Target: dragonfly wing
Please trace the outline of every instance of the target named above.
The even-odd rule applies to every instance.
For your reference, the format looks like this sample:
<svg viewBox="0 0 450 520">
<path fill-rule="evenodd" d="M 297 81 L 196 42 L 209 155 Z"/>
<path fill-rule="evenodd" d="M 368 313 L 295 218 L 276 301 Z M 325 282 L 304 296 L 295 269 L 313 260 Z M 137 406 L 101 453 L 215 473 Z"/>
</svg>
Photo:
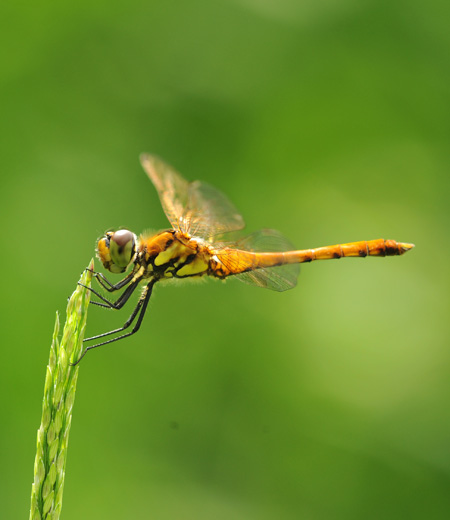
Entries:
<svg viewBox="0 0 450 520">
<path fill-rule="evenodd" d="M 243 229 L 245 225 L 243 218 L 236 208 L 224 194 L 212 186 L 199 181 L 195 181 L 189 185 L 189 212 L 190 228 L 189 230 L 192 235 L 207 239 L 226 233 Z"/>
<path fill-rule="evenodd" d="M 189 183 L 184 179 L 171 167 L 157 157 L 149 154 L 142 154 L 140 158 L 142 166 L 157 190 L 161 204 L 166 215 L 173 228 L 179 231 L 184 231 L 185 224 L 183 219 L 188 202 Z"/>
<path fill-rule="evenodd" d="M 292 265 L 258 269 L 235 275 L 237 279 L 247 284 L 269 289 L 280 292 L 282 292 L 296 287 L 299 267 L 291 264 Z"/>
<path fill-rule="evenodd" d="M 162 206 L 170 223 L 175 229 L 207 240 L 214 236 L 228 232 L 242 229 L 245 225 L 242 217 L 234 206 L 225 195 L 213 187 L 199 181 L 188 182 L 170 166 L 156 156 L 144 154 L 140 158 L 144 169 L 155 186 L 159 195 Z"/>
<path fill-rule="evenodd" d="M 287 290 L 291 289 L 296 286 L 300 268 L 298 264 L 287 264 L 279 266 L 257 269 L 234 275 L 235 278 L 245 283 L 281 292 Z M 296 250 L 291 242 L 280 233 L 274 230 L 264 229 L 246 236 L 231 247 L 241 250 L 256 252 L 278 252 Z M 227 265 L 227 261 L 226 248 L 222 251 L 214 252 L 220 261 Z"/>
</svg>

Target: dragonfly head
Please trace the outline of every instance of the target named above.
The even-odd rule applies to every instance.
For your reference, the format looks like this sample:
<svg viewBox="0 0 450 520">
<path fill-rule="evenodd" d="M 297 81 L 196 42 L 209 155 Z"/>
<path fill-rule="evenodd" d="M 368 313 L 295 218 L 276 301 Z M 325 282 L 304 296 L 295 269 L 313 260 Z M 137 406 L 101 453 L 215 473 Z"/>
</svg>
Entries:
<svg viewBox="0 0 450 520">
<path fill-rule="evenodd" d="M 117 231 L 112 231 L 106 232 L 104 236 L 100 238 L 97 244 L 97 255 L 106 269 L 113 273 L 122 273 L 126 271 L 131 262 L 135 259 L 137 238 L 135 234 L 125 228 Z"/>
</svg>

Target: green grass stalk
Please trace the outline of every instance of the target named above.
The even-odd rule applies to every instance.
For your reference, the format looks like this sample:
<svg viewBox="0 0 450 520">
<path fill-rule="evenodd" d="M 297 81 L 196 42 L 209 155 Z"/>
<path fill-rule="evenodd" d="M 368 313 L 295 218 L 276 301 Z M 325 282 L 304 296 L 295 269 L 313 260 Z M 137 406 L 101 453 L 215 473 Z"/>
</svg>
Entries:
<svg viewBox="0 0 450 520">
<path fill-rule="evenodd" d="M 57 312 L 45 382 L 41 424 L 37 433 L 37 448 L 34 469 L 34 481 L 32 485 L 30 520 L 58 520 L 61 512 L 69 435 L 79 367 L 69 365 L 78 359 L 82 351 L 84 333 L 90 296 L 90 291 L 78 285 L 68 302 L 66 320 L 61 340 L 58 339 L 59 327 L 59 316 Z M 80 282 L 89 287 L 93 274 L 87 270 L 81 276 Z M 93 270 L 93 260 L 88 268 Z"/>
</svg>

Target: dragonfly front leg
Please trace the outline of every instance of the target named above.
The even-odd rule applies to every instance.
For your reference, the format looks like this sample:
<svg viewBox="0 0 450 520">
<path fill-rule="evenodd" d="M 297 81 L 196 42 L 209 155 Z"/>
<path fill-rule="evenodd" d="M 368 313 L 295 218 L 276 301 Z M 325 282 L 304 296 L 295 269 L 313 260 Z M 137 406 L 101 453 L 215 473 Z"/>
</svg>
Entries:
<svg viewBox="0 0 450 520">
<path fill-rule="evenodd" d="M 115 284 L 109 281 L 102 273 L 94 271 L 93 269 L 87 268 L 84 270 L 91 272 L 94 277 L 97 281 L 103 288 L 109 292 L 113 292 L 120 289 L 129 283 L 133 277 L 133 273 L 131 273 L 121 280 Z"/>
<path fill-rule="evenodd" d="M 110 301 L 95 290 L 90 287 L 88 287 L 79 282 L 78 285 L 86 288 L 105 303 L 96 302 L 91 300 L 91 303 L 102 307 L 116 309 L 121 309 L 128 300 L 138 285 L 139 285 L 140 279 L 139 279 L 132 282 L 115 302 Z"/>
<path fill-rule="evenodd" d="M 107 279 L 102 273 L 92 271 L 93 275 L 97 281 L 103 288 L 109 292 L 113 292 L 118 290 L 122 288 L 128 284 L 132 279 L 134 275 L 131 273 L 124 278 L 120 281 L 118 283 L 114 284 Z"/>
<path fill-rule="evenodd" d="M 139 315 L 137 321 L 132 331 L 117 337 L 85 348 L 81 356 L 72 366 L 77 365 L 89 350 L 126 338 L 136 333 L 140 327 L 148 305 L 148 303 L 152 293 L 153 286 L 156 280 L 152 280 L 145 288 L 144 292 L 138 302 L 135 308 L 130 316 L 123 326 L 117 329 L 98 335 L 85 339 L 84 342 L 85 342 L 97 339 L 121 332 L 127 329 L 134 321 L 139 312 Z"/>
</svg>

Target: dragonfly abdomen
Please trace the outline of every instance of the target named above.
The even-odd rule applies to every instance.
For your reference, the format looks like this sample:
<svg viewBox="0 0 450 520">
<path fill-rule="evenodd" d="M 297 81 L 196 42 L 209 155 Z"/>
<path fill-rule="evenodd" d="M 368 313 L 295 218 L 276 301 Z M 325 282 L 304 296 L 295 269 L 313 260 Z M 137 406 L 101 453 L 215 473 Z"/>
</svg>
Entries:
<svg viewBox="0 0 450 520">
<path fill-rule="evenodd" d="M 344 244 L 340 244 L 312 249 L 298 251 L 294 251 L 285 253 L 288 257 L 288 263 L 296 263 L 309 262 L 315 260 L 338 259 L 344 257 L 391 256 L 402 255 L 414 246 L 411 244 L 401 243 L 394 240 L 377 239 L 377 240 L 353 242 Z"/>
<path fill-rule="evenodd" d="M 217 256 L 219 263 L 212 266 L 213 274 L 218 277 L 223 278 L 230 275 L 242 273 L 254 270 L 290 264 L 309 262 L 316 260 L 336 259 L 346 257 L 389 256 L 401 255 L 415 246 L 411 244 L 401 243 L 391 240 L 378 239 L 376 240 L 355 242 L 304 250 L 277 252 L 254 252 L 231 249 Z"/>
</svg>

